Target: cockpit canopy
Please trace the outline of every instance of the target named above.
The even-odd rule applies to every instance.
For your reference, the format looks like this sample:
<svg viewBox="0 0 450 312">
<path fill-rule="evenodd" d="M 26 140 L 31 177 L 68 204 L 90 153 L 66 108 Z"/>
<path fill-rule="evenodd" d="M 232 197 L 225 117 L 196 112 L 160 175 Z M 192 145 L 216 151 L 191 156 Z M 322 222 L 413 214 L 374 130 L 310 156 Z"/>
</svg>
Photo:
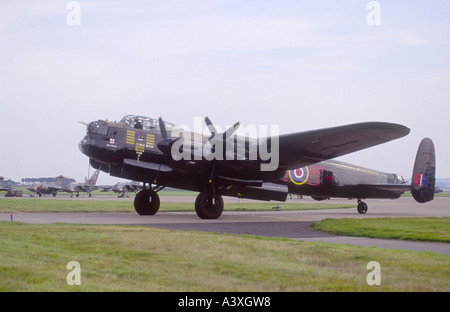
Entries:
<svg viewBox="0 0 450 312">
<path fill-rule="evenodd" d="M 103 135 L 107 135 L 108 131 L 108 123 L 104 121 L 98 120 L 100 121 L 95 121 L 90 123 L 87 128 L 87 132 L 90 133 L 98 134 Z"/>
<path fill-rule="evenodd" d="M 130 127 L 138 129 L 147 130 L 153 129 L 159 127 L 159 123 L 157 119 L 155 119 L 148 117 L 133 115 L 127 115 L 122 118 L 120 122 L 123 122 L 130 126 Z M 164 122 L 164 124 L 167 130 L 168 130 L 172 129 L 174 125 L 170 123 Z"/>
</svg>

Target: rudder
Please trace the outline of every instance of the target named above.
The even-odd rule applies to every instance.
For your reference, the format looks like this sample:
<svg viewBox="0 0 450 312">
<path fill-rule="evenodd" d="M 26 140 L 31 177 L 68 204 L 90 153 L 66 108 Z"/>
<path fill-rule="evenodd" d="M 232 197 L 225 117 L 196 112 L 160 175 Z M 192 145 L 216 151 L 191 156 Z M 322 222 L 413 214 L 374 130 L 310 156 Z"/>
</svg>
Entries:
<svg viewBox="0 0 450 312">
<path fill-rule="evenodd" d="M 424 138 L 421 142 L 418 149 L 414 165 L 412 180 L 411 191 L 413 196 L 416 201 L 420 203 L 424 203 L 433 200 L 435 191 L 435 150 L 434 145 L 432 140 L 428 138 Z"/>
</svg>

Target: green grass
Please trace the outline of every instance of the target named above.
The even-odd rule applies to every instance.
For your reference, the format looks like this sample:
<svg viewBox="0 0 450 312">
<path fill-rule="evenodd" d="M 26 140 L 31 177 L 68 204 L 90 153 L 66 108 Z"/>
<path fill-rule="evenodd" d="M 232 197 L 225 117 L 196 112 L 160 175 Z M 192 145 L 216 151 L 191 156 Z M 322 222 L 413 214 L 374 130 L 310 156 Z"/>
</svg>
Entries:
<svg viewBox="0 0 450 312">
<path fill-rule="evenodd" d="M 327 232 L 334 234 L 348 236 L 359 236 L 375 238 L 426 241 L 443 242 L 450 243 L 450 217 L 440 218 L 426 217 L 428 218 L 382 218 L 350 219 L 329 219 L 314 223 L 313 227 L 315 230 Z"/>
<path fill-rule="evenodd" d="M 383 250 L 375 248 L 302 242 L 284 239 L 274 239 L 232 235 L 168 230 L 148 227 L 128 226 L 68 225 L 64 224 L 36 225 L 11 222 L 0 222 L 0 291 L 206 291 L 404 291 L 450 291 L 450 269 L 448 256 L 429 253 Z M 381 266 L 381 286 L 370 286 L 366 284 L 367 264 L 371 261 L 378 261 Z M 65 268 L 69 261 L 79 261 L 81 268 L 81 286 L 67 286 L 66 277 L 70 270 Z"/>
<path fill-rule="evenodd" d="M 128 200 L 115 200 L 75 199 L 65 199 L 37 198 L 0 198 L 0 212 L 5 212 L 9 213 L 18 212 L 135 212 L 133 202 Z M 267 211 L 272 210 L 278 204 L 272 203 L 263 202 L 259 203 L 225 203 L 225 211 Z M 345 208 L 354 207 L 353 205 L 348 205 L 321 203 L 304 204 L 298 203 L 280 203 L 281 210 L 300 210 Z M 194 202 L 167 202 L 161 201 L 160 211 L 174 211 L 178 212 L 185 211 L 195 211 L 194 206 Z"/>
<path fill-rule="evenodd" d="M 38 198 L 0 198 L 0 212 L 80 212 L 119 212 L 134 211 L 133 203 L 128 201 L 115 201 L 93 200 L 81 200 L 75 199 L 71 200 Z"/>
</svg>

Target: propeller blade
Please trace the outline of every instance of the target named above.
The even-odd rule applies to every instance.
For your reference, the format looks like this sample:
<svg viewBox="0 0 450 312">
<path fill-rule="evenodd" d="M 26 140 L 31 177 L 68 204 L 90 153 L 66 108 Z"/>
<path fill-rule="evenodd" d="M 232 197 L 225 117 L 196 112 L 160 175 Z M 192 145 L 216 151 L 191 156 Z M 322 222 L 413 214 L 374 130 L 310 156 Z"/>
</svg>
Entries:
<svg viewBox="0 0 450 312">
<path fill-rule="evenodd" d="M 163 121 L 161 117 L 159 117 L 158 122 L 159 120 L 159 124 L 161 135 L 163 139 L 167 139 L 167 133 L 164 122 Z"/>
<path fill-rule="evenodd" d="M 235 131 L 239 128 L 240 124 L 240 122 L 237 122 L 231 127 L 225 131 L 222 135 L 223 140 L 225 140 L 234 134 Z M 207 140 L 211 141 L 217 134 L 217 129 L 208 117 L 205 117 L 205 122 L 208 127 L 209 131 L 210 129 L 211 134 L 210 138 Z"/>
<path fill-rule="evenodd" d="M 215 137 L 216 133 L 217 135 L 217 130 L 214 125 L 208 117 L 205 117 L 205 122 L 208 128 L 211 133 L 211 135 L 209 139 L 207 140 L 210 140 Z"/>
<path fill-rule="evenodd" d="M 226 131 L 223 136 L 225 141 L 227 139 L 234 134 L 239 127 L 240 126 L 240 122 L 238 122 L 233 125 L 233 126 L 226 130 Z"/>
</svg>

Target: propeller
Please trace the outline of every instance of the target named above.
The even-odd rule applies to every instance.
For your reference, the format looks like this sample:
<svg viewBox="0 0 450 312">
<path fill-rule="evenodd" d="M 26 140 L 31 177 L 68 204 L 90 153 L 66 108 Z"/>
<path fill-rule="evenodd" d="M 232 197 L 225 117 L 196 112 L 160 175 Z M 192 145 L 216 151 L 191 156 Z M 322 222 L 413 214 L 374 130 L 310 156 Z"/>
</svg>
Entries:
<svg viewBox="0 0 450 312">
<path fill-rule="evenodd" d="M 215 153 L 216 144 L 221 144 L 234 134 L 240 125 L 239 121 L 222 133 L 218 133 L 217 129 L 209 118 L 210 117 L 205 117 L 205 122 L 208 128 L 211 133 L 211 135 L 207 141 L 211 144 L 211 153 Z M 215 156 L 212 161 L 208 183 L 212 186 L 212 193 L 214 194 L 215 189 L 214 184 L 215 167 L 216 161 Z M 213 195 L 212 199 L 214 204 L 215 197 Z M 208 159 L 208 157 L 204 155 L 204 157 Z"/>
<path fill-rule="evenodd" d="M 163 139 L 163 140 L 157 143 L 158 148 L 164 153 L 168 155 L 170 155 L 172 146 L 175 142 L 181 139 L 185 139 L 183 137 L 173 138 L 168 138 L 167 132 L 164 121 L 160 116 L 158 120 L 161 135 Z"/>
<path fill-rule="evenodd" d="M 205 117 L 205 122 L 211 134 L 208 141 L 212 145 L 218 141 L 224 141 L 233 135 L 240 126 L 240 122 L 235 123 L 235 124 L 222 133 L 218 133 L 217 129 L 208 117 Z M 156 144 L 160 150 L 167 155 L 170 155 L 172 146 L 175 142 L 181 139 L 184 140 L 183 136 L 176 138 L 169 138 L 167 132 L 165 124 L 162 118 L 160 116 L 158 120 L 162 140 Z"/>
<path fill-rule="evenodd" d="M 225 132 L 221 134 L 222 138 L 222 140 L 226 140 L 227 139 L 234 134 L 235 131 L 239 128 L 240 124 L 240 122 L 238 122 L 236 123 L 225 131 Z M 209 137 L 208 141 L 210 141 L 216 137 L 217 133 L 217 129 L 208 117 L 205 117 L 205 122 L 210 132 L 211 132 L 211 136 Z"/>
<path fill-rule="evenodd" d="M 216 144 L 221 144 L 234 134 L 239 127 L 240 126 L 240 122 L 235 123 L 235 124 L 222 133 L 218 133 L 216 128 L 209 118 L 205 116 L 205 122 L 208 127 L 208 128 L 211 133 L 211 135 L 208 140 L 212 147 L 210 152 L 214 153 L 215 151 Z"/>
</svg>

